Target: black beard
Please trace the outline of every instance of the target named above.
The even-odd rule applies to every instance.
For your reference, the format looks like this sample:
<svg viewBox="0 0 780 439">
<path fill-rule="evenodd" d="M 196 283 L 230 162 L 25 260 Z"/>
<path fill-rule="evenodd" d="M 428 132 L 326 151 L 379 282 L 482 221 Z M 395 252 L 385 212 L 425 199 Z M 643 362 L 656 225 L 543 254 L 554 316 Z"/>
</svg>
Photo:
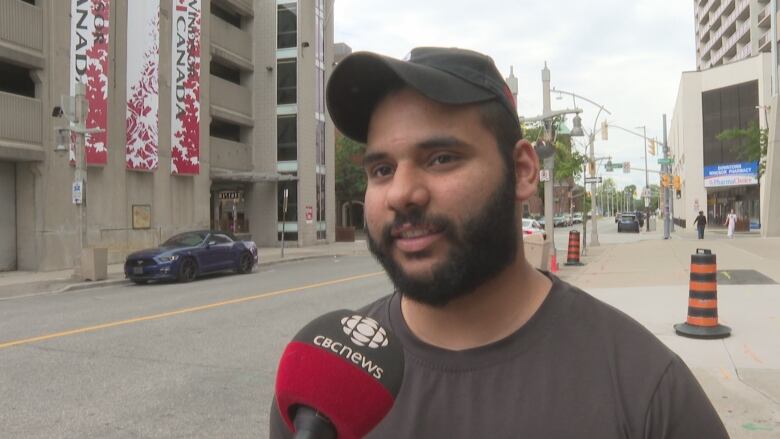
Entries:
<svg viewBox="0 0 780 439">
<path fill-rule="evenodd" d="M 378 242 L 368 233 L 368 248 L 384 268 L 398 291 L 405 296 L 417 302 L 440 308 L 445 306 L 453 300 L 470 294 L 479 286 L 502 271 L 516 259 L 518 246 L 517 239 L 518 235 L 514 201 L 514 174 L 507 172 L 509 176 L 477 212 L 459 228 L 455 223 L 445 216 L 426 216 L 419 208 L 397 213 L 393 223 L 385 226 Z M 445 261 L 432 267 L 430 276 L 425 278 L 408 276 L 393 257 L 391 252 L 394 239 L 391 235 L 391 229 L 407 223 L 413 226 L 425 224 L 434 225 L 450 243 L 450 250 Z M 409 256 L 422 258 L 429 255 L 428 250 Z"/>
</svg>

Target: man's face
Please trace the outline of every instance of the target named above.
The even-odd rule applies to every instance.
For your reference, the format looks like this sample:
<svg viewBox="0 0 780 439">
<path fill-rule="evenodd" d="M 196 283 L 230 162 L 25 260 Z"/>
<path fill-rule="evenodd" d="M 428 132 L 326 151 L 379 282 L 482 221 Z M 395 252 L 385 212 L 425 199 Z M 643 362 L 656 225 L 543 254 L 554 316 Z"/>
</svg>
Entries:
<svg viewBox="0 0 780 439">
<path fill-rule="evenodd" d="M 444 306 L 453 299 L 467 294 L 502 270 L 515 259 L 518 243 L 517 224 L 515 214 L 515 179 L 500 156 L 495 138 L 481 123 L 476 106 L 447 106 L 436 103 L 406 88 L 383 100 L 372 115 L 364 164 L 368 177 L 365 205 L 370 250 L 384 267 L 399 291 L 413 300 L 435 306 Z"/>
</svg>

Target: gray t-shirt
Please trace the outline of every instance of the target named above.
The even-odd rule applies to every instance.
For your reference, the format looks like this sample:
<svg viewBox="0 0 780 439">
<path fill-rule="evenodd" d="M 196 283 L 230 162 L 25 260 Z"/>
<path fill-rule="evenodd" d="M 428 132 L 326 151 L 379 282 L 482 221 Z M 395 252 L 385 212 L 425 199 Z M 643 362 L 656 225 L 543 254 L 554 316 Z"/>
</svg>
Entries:
<svg viewBox="0 0 780 439">
<path fill-rule="evenodd" d="M 367 437 L 371 439 L 428 438 L 456 439 L 549 438 L 728 438 L 725 428 L 704 392 L 684 362 L 641 325 L 620 311 L 599 301 L 581 290 L 551 276 L 553 283 L 550 293 L 534 316 L 521 328 L 509 337 L 489 345 L 463 351 L 450 351 L 426 344 L 413 335 L 402 317 L 399 294 L 393 294 L 364 307 L 359 313 L 372 317 L 393 331 L 403 343 L 405 358 L 404 380 L 392 410 Z M 292 436 L 272 403 L 270 429 L 270 438 L 288 438 Z"/>
</svg>

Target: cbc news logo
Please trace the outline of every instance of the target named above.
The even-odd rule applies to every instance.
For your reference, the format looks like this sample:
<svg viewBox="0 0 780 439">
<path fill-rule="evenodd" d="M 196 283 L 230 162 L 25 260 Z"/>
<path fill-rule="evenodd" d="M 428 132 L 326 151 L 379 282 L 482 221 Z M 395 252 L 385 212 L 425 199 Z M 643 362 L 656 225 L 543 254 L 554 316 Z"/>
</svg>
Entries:
<svg viewBox="0 0 780 439">
<path fill-rule="evenodd" d="M 387 333 L 379 324 L 376 320 L 358 315 L 354 315 L 350 317 L 344 317 L 341 321 L 344 333 L 349 336 L 352 342 L 357 345 L 362 347 L 367 346 L 373 349 L 384 347 L 388 345 Z"/>
</svg>

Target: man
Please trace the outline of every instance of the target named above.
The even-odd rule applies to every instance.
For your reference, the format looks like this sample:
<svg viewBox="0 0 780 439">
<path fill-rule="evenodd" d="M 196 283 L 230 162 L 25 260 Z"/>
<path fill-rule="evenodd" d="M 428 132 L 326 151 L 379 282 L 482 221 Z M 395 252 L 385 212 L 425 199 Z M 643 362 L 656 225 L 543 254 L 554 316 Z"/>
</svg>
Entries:
<svg viewBox="0 0 780 439">
<path fill-rule="evenodd" d="M 699 215 L 695 218 L 694 223 L 696 225 L 698 233 L 698 239 L 702 240 L 704 236 L 704 232 L 707 222 L 707 220 L 703 213 L 703 211 L 699 211 Z"/>
<path fill-rule="evenodd" d="M 536 271 L 524 259 L 520 217 L 522 202 L 536 193 L 540 161 L 529 142 L 523 140 L 512 96 L 490 57 L 462 49 L 416 48 L 405 62 L 366 52 L 349 55 L 335 68 L 327 88 L 328 109 L 338 130 L 368 147 L 363 161 L 368 178 L 365 205 L 370 250 L 386 270 L 397 291 L 357 312 L 377 320 L 398 336 L 405 351 L 404 380 L 392 410 L 367 438 L 657 438 L 728 437 L 704 392 L 683 362 L 633 319 L 545 272 Z M 273 406 L 271 416 L 271 438 L 292 436 Z"/>
</svg>

